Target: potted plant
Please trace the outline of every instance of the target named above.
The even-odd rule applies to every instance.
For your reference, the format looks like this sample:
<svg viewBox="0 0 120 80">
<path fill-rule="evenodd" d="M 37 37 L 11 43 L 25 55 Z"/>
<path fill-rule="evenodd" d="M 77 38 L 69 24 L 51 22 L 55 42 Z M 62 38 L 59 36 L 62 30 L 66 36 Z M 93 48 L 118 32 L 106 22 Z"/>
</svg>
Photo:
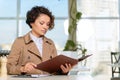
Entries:
<svg viewBox="0 0 120 80">
<path fill-rule="evenodd" d="M 77 48 L 78 58 L 85 56 L 86 56 L 87 49 L 80 44 L 78 44 Z M 86 58 L 85 60 L 81 62 L 82 67 L 83 66 L 86 66 L 87 60 Z"/>
</svg>

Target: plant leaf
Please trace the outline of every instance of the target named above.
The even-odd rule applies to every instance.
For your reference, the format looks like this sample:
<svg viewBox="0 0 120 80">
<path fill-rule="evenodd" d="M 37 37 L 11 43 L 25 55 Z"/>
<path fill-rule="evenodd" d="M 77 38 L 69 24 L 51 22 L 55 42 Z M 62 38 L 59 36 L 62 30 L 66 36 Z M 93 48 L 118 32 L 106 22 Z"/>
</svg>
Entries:
<svg viewBox="0 0 120 80">
<path fill-rule="evenodd" d="M 76 17 L 76 19 L 80 20 L 79 19 L 81 18 L 82 14 L 81 12 L 77 12 Z"/>
</svg>

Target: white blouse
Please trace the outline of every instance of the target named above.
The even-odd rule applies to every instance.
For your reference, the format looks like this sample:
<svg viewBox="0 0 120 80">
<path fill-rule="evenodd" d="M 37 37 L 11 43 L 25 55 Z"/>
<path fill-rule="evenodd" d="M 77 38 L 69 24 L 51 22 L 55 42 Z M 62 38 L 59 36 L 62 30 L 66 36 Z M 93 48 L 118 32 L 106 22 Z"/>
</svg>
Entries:
<svg viewBox="0 0 120 80">
<path fill-rule="evenodd" d="M 42 49 L 43 39 L 42 38 L 38 38 L 31 33 L 30 34 L 31 39 L 35 42 L 35 43 L 39 51 L 41 56 L 42 56 Z"/>
</svg>

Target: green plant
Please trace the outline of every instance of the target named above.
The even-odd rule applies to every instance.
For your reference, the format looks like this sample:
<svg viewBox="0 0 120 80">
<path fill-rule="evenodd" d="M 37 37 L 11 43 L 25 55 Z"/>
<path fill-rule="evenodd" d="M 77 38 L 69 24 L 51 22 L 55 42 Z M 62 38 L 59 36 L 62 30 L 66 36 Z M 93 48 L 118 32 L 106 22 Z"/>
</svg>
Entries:
<svg viewBox="0 0 120 80">
<path fill-rule="evenodd" d="M 65 46 L 64 51 L 70 51 L 68 50 L 72 51 L 75 51 L 76 49 L 76 44 L 71 40 L 67 40 L 67 42 Z"/>
<path fill-rule="evenodd" d="M 76 15 L 76 17 L 75 18 L 71 17 L 72 21 L 72 23 L 69 27 L 68 30 L 69 34 L 73 40 L 74 34 L 72 33 L 76 33 L 77 21 L 80 20 L 82 13 L 81 12 L 77 12 Z M 77 43 L 74 43 L 77 41 L 75 41 L 68 39 L 65 46 L 64 51 L 75 51 L 77 47 Z"/>
<path fill-rule="evenodd" d="M 77 50 L 80 50 L 82 54 L 82 56 L 85 56 L 87 51 L 87 49 L 85 48 L 80 44 L 77 45 Z"/>
<path fill-rule="evenodd" d="M 64 51 L 76 51 L 77 49 L 77 45 L 76 36 L 77 22 L 81 19 L 82 13 L 77 11 L 76 6 L 76 0 L 69 0 L 69 26 L 68 31 L 69 35 L 68 39 L 64 48 Z M 83 50 L 84 53 L 86 50 Z"/>
</svg>

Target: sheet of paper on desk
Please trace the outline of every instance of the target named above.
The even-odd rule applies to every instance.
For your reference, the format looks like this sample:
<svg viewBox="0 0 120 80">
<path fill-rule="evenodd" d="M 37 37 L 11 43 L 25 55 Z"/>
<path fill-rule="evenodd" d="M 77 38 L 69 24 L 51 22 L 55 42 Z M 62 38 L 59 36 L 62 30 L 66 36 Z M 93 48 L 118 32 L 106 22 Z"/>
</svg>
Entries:
<svg viewBox="0 0 120 80">
<path fill-rule="evenodd" d="M 15 75 L 11 77 L 22 78 L 36 78 L 46 76 L 51 76 L 51 74 L 33 74 L 29 75 Z"/>
<path fill-rule="evenodd" d="M 31 77 L 35 78 L 39 77 L 50 76 L 52 75 L 50 74 L 32 74 Z"/>
</svg>

